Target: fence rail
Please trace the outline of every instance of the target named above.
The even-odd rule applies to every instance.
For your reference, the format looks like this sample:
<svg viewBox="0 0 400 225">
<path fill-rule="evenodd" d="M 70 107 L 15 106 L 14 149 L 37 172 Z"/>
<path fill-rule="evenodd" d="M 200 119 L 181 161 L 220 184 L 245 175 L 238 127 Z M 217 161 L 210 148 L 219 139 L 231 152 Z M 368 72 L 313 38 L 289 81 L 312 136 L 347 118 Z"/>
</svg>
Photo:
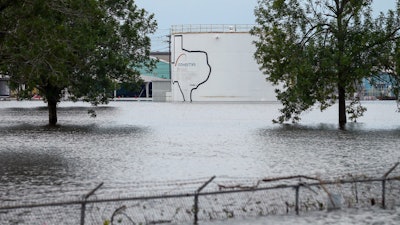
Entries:
<svg viewBox="0 0 400 225">
<path fill-rule="evenodd" d="M 342 179 L 324 180 L 317 177 L 301 176 L 293 176 L 261 179 L 256 181 L 237 182 L 217 179 L 215 176 L 208 179 L 192 183 L 190 189 L 194 190 L 183 193 L 176 191 L 184 185 L 182 183 L 171 189 L 173 193 L 163 193 L 138 196 L 130 196 L 113 198 L 105 197 L 100 193 L 103 187 L 103 183 L 100 184 L 79 199 L 67 201 L 15 205 L 0 203 L 0 224 L 57 224 L 60 220 L 65 224 L 146 224 L 191 222 L 195 224 L 203 220 L 224 219 L 236 217 L 259 216 L 282 214 L 298 214 L 302 212 L 317 210 L 328 210 L 349 207 L 364 207 L 372 205 L 380 205 L 383 209 L 394 207 L 400 195 L 400 174 L 395 172 L 399 164 L 398 162 L 382 176 L 370 177 L 349 175 Z"/>
</svg>

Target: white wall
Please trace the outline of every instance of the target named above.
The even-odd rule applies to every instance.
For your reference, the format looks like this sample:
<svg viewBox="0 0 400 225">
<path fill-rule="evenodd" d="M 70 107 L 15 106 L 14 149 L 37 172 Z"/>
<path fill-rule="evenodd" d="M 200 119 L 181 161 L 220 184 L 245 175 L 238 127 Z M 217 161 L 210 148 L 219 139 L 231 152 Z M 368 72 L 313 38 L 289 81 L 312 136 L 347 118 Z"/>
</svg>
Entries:
<svg viewBox="0 0 400 225">
<path fill-rule="evenodd" d="M 171 84 L 170 80 L 166 80 L 162 81 L 163 80 L 152 81 L 152 96 L 153 102 L 166 102 L 167 100 L 167 93 L 170 93 L 171 91 Z"/>
<path fill-rule="evenodd" d="M 8 80 L 4 79 L 1 79 L 0 77 L 0 96 L 9 96 L 10 94 L 10 90 L 8 84 Z"/>
<path fill-rule="evenodd" d="M 171 38 L 172 64 L 171 76 L 172 78 L 172 97 L 173 101 L 191 101 L 276 101 L 274 87 L 265 80 L 265 76 L 259 71 L 258 66 L 253 56 L 255 51 L 255 47 L 253 43 L 255 37 L 247 33 L 226 32 L 228 33 L 191 33 L 173 34 Z"/>
</svg>

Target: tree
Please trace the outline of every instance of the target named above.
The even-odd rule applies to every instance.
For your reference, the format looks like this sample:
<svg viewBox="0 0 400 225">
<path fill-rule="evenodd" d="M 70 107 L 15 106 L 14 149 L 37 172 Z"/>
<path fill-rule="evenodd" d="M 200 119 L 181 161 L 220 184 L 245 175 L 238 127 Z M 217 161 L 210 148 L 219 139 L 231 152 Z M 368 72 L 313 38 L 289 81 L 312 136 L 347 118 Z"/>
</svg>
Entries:
<svg viewBox="0 0 400 225">
<path fill-rule="evenodd" d="M 376 77 L 388 65 L 398 65 L 393 54 L 397 52 L 397 43 L 399 32 L 399 6 L 397 11 L 389 11 L 387 15 L 383 14 L 377 19 L 372 19 L 371 0 L 259 0 L 259 4 L 255 11 L 258 25 L 252 30 L 252 34 L 257 36 L 255 57 L 263 73 L 267 75 L 266 79 L 276 85 L 281 85 L 276 91 L 277 97 L 282 103 L 281 115 L 276 122 L 282 123 L 291 120 L 295 122 L 300 121 L 300 114 L 318 104 L 321 111 L 338 102 L 339 108 L 339 129 L 344 129 L 347 122 L 346 110 L 354 119 L 363 114 L 366 109 L 360 105 L 359 99 L 353 96 L 357 91 L 357 87 L 365 78 Z M 352 103 L 346 107 L 346 99 L 351 99 Z M 400 80 L 394 72 L 393 80 Z M 398 91 L 400 85 L 396 84 L 394 88 Z"/>
<path fill-rule="evenodd" d="M 147 35 L 155 31 L 156 25 L 152 15 L 137 7 L 133 0 L 20 0 L 13 3 L 6 0 L 0 2 L 0 6 L 5 6 L 0 13 L 0 22 L 2 35 L 0 39 L 0 72 L 9 76 L 12 88 L 20 88 L 23 84 L 25 92 L 36 89 L 48 104 L 50 125 L 57 125 L 57 105 L 62 97 L 62 93 L 67 90 L 73 100 L 79 99 L 90 102 L 95 105 L 107 102 L 117 83 L 130 83 L 135 86 L 141 82 L 138 69 L 145 67 L 152 69 L 155 65 L 155 61 L 150 59 L 150 40 Z M 24 97 L 21 91 L 20 96 Z"/>
</svg>

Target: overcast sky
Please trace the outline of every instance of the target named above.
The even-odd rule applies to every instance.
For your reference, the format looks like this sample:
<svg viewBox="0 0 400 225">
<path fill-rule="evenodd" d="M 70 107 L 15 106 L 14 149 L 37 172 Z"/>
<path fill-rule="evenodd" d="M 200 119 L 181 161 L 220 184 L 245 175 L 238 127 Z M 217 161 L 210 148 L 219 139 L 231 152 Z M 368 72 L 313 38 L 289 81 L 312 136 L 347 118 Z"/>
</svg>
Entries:
<svg viewBox="0 0 400 225">
<path fill-rule="evenodd" d="M 255 22 L 254 10 L 257 5 L 257 0 L 135 0 L 136 4 L 147 11 L 154 14 L 158 24 L 158 31 L 152 37 L 152 49 L 155 51 L 167 51 L 168 49 L 167 38 L 166 38 L 172 25 L 193 24 L 254 24 Z M 374 0 L 373 6 L 374 12 L 386 11 L 386 10 L 395 8 L 395 0 Z"/>
</svg>

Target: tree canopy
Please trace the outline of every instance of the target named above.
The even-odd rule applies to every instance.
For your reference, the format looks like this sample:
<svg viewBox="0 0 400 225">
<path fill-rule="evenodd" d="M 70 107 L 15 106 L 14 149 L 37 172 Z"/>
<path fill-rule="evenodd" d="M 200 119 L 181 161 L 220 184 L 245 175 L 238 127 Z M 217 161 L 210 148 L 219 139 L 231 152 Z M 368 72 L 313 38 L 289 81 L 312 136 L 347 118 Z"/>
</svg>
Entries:
<svg viewBox="0 0 400 225">
<path fill-rule="evenodd" d="M 130 83 L 134 85 L 140 84 L 139 69 L 145 67 L 151 70 L 155 65 L 155 61 L 150 59 L 150 39 L 147 35 L 155 32 L 156 26 L 153 16 L 136 6 L 134 0 L 0 0 L 0 73 L 10 77 L 11 87 L 23 90 L 19 92 L 21 98 L 25 92 L 36 89 L 48 104 L 49 110 L 49 124 L 54 126 L 57 122 L 56 107 L 62 96 L 63 91 L 67 90 L 73 100 L 79 99 L 95 104 L 106 103 L 115 87 L 116 83 Z"/>
<path fill-rule="evenodd" d="M 252 30 L 252 34 L 257 36 L 255 57 L 268 81 L 280 86 L 276 90 L 277 97 L 282 103 L 281 115 L 276 122 L 282 123 L 291 120 L 295 122 L 300 121 L 300 114 L 318 104 L 321 111 L 337 103 L 339 107 L 339 127 L 344 130 L 348 112 L 353 120 L 362 115 L 366 109 L 360 105 L 359 100 L 355 94 L 363 80 L 367 78 L 372 81 L 379 80 L 383 71 L 390 74 L 393 90 L 398 95 L 400 77 L 399 76 L 399 50 L 400 8 L 398 3 L 396 9 L 380 14 L 379 18 L 373 18 L 371 8 L 372 0 L 259 0 L 258 5 L 255 11 L 258 25 Z M 346 100 L 351 100 L 350 104 L 346 106 Z"/>
</svg>

